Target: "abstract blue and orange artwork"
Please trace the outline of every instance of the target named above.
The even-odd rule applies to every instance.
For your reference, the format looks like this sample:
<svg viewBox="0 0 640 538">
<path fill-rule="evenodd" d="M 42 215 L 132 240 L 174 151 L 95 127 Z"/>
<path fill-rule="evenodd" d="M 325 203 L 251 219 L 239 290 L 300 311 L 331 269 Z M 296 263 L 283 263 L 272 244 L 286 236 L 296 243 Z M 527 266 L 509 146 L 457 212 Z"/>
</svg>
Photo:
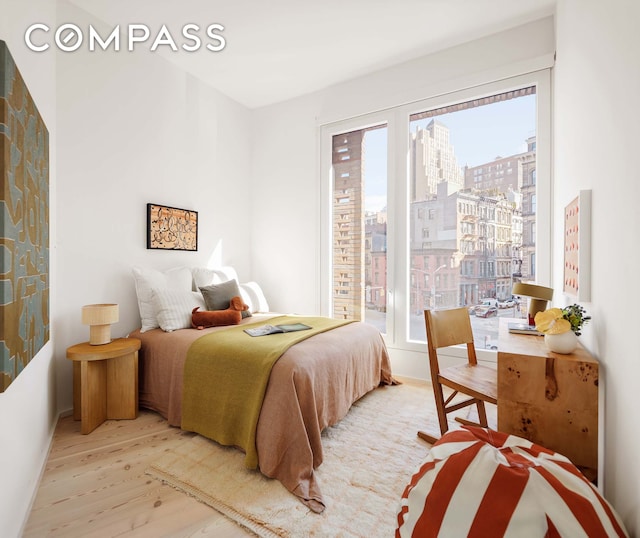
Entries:
<svg viewBox="0 0 640 538">
<path fill-rule="evenodd" d="M 49 133 L 4 41 L 0 41 L 0 392 L 4 392 L 44 345 L 48 342 L 50 333 L 49 294 Z"/>
</svg>

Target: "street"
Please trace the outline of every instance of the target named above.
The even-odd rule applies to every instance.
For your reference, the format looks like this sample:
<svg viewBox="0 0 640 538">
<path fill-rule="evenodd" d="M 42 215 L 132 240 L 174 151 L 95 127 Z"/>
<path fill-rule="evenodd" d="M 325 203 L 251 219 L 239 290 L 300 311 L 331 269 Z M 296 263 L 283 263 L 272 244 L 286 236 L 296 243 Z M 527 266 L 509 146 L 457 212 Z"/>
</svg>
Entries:
<svg viewBox="0 0 640 538">
<path fill-rule="evenodd" d="M 473 315 L 470 316 L 472 328 L 474 333 L 475 345 L 477 349 L 497 349 L 499 318 L 503 317 L 512 318 L 520 317 L 525 318 L 524 314 L 520 312 L 517 306 L 504 309 L 499 309 L 497 316 L 486 318 L 480 318 Z M 426 331 L 424 321 L 424 315 L 410 315 L 410 340 L 419 341 L 426 341 Z M 366 310 L 366 322 L 376 326 L 382 333 L 386 332 L 385 313 L 374 310 Z"/>
</svg>

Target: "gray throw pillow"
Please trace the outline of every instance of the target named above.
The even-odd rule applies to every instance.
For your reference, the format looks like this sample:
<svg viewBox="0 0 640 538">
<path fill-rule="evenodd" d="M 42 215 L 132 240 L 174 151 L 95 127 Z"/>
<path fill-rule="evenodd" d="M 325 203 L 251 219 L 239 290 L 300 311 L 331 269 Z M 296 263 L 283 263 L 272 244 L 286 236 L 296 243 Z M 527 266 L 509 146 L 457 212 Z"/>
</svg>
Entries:
<svg viewBox="0 0 640 538">
<path fill-rule="evenodd" d="M 205 286 L 199 288 L 204 298 L 207 310 L 211 311 L 216 310 L 225 310 L 229 308 L 231 299 L 236 296 L 241 297 L 239 286 L 236 280 L 230 280 L 220 284 L 216 284 Z M 251 316 L 249 310 L 242 311 L 242 319 Z"/>
</svg>

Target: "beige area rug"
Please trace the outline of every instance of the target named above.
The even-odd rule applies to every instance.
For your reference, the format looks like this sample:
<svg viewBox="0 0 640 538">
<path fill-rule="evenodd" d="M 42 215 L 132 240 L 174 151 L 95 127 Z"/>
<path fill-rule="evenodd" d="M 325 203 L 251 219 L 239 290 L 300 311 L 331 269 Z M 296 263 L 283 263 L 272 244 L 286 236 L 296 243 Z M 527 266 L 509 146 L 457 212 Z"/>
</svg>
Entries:
<svg viewBox="0 0 640 538">
<path fill-rule="evenodd" d="M 393 537 L 401 494 L 412 474 L 428 453 L 429 445 L 417 437 L 417 430 L 429 425 L 430 430 L 437 431 L 437 420 L 430 385 L 420 386 L 404 384 L 376 389 L 358 401 L 341 422 L 323 431 L 324 463 L 316 470 L 327 507 L 321 515 L 312 512 L 278 482 L 243 466 L 244 456 L 238 449 L 223 447 L 200 436 L 196 436 L 165 454 L 145 472 L 161 480 L 211 506 L 262 537 Z"/>
</svg>

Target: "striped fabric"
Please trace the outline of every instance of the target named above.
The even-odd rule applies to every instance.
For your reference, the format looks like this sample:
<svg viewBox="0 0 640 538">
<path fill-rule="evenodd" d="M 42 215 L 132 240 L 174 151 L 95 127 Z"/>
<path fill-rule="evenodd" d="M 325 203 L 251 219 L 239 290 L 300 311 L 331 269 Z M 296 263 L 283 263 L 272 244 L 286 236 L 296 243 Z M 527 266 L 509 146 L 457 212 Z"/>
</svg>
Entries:
<svg viewBox="0 0 640 538">
<path fill-rule="evenodd" d="M 152 293 L 158 324 L 163 331 L 168 332 L 191 327 L 192 311 L 195 307 L 200 307 L 201 311 L 206 309 L 205 300 L 200 292 L 196 292 L 163 288 L 153 289 Z"/>
<path fill-rule="evenodd" d="M 427 459 L 413 476 L 402 496 L 398 517 L 397 537 L 546 537 L 600 537 L 627 536 L 625 529 L 610 505 L 567 458 L 521 438 L 477 427 L 466 426 L 461 429 L 450 431 L 434 444 Z"/>
</svg>

